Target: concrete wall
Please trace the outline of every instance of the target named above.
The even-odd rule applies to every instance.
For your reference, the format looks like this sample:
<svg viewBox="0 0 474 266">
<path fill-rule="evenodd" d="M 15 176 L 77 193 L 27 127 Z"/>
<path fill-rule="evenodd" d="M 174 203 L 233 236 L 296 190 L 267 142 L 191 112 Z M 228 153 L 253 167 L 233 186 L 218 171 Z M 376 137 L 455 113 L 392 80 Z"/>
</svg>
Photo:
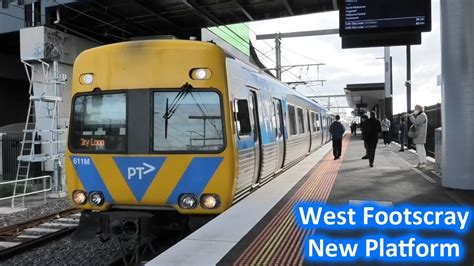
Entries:
<svg viewBox="0 0 474 266">
<path fill-rule="evenodd" d="M 0 11 L 5 14 L 0 14 L 0 34 L 10 32 L 17 31 L 24 27 L 24 12 L 23 8 L 12 6 L 8 7 L 10 8 L 2 9 L 0 7 Z"/>
<path fill-rule="evenodd" d="M 24 5 L 20 6 L 17 5 L 16 1 L 11 3 L 8 8 L 0 8 L 0 12 L 5 13 L 0 15 L 0 34 L 9 32 L 18 31 L 26 26 L 24 21 L 25 17 Z M 58 4 L 56 3 L 65 4 L 76 2 L 76 0 L 55 0 L 57 1 L 43 0 L 44 1 L 39 0 L 41 3 L 41 26 L 46 24 L 45 18 L 46 20 L 46 10 L 49 8 L 58 6 Z M 25 3 L 32 2 L 27 0 Z"/>
<path fill-rule="evenodd" d="M 0 127 L 14 123 L 24 122 L 26 117 L 28 98 L 28 84 L 25 70 L 20 61 L 19 55 L 9 55 L 0 53 Z"/>
</svg>

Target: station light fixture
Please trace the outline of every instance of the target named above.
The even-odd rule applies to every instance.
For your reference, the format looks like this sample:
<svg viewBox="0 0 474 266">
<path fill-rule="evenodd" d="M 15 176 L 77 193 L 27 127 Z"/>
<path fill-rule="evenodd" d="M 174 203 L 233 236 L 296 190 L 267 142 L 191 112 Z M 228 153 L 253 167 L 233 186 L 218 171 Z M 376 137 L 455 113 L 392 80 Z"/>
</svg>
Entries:
<svg viewBox="0 0 474 266">
<path fill-rule="evenodd" d="M 87 196 L 85 191 L 79 190 L 75 190 L 73 193 L 73 202 L 79 205 L 82 205 L 86 203 L 87 201 Z"/>
<path fill-rule="evenodd" d="M 181 194 L 178 199 L 178 204 L 180 208 L 187 209 L 192 209 L 196 208 L 197 204 L 197 200 L 195 196 L 192 194 Z"/>
<path fill-rule="evenodd" d="M 195 68 L 191 70 L 190 75 L 191 79 L 196 80 L 206 80 L 211 78 L 212 74 L 211 70 L 207 68 Z"/>
<path fill-rule="evenodd" d="M 91 85 L 93 83 L 94 79 L 94 75 L 91 73 L 85 73 L 80 76 L 80 83 L 83 85 Z"/>
<path fill-rule="evenodd" d="M 103 193 L 96 191 L 92 192 L 91 192 L 89 196 L 89 200 L 93 205 L 97 206 L 101 206 L 104 202 L 104 198 Z"/>
<path fill-rule="evenodd" d="M 214 194 L 203 194 L 200 199 L 200 204 L 202 208 L 207 209 L 214 209 L 220 206 L 220 200 L 218 195 Z"/>
</svg>

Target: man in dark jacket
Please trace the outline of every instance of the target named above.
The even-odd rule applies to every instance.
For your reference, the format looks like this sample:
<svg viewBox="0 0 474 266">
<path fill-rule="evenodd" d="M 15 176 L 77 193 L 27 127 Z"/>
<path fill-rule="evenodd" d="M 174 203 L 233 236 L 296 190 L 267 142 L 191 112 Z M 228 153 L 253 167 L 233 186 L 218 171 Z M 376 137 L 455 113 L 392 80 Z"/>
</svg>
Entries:
<svg viewBox="0 0 474 266">
<path fill-rule="evenodd" d="M 401 149 L 398 151 L 403 152 L 404 150 L 405 143 L 407 132 L 407 130 L 406 121 L 404 117 L 401 117 L 399 127 L 398 133 L 399 135 L 399 142 L 401 146 Z"/>
<path fill-rule="evenodd" d="M 367 142 L 367 146 L 370 167 L 373 167 L 374 157 L 375 159 L 375 153 L 377 145 L 379 133 L 381 132 L 381 123 L 375 117 L 375 112 L 371 112 L 370 114 L 370 118 L 367 120 L 366 125 L 366 133 L 364 134 L 364 138 Z"/>
<path fill-rule="evenodd" d="M 368 116 L 366 115 L 362 115 L 361 117 L 361 121 L 360 126 L 362 134 L 361 133 L 362 137 L 361 139 L 364 141 L 365 155 L 360 159 L 368 159 L 368 146 L 367 141 L 364 136 L 364 134 L 367 134 L 366 130 L 366 126 L 368 118 Z"/>
<path fill-rule="evenodd" d="M 342 140 L 345 130 L 344 126 L 340 123 L 340 116 L 336 114 L 336 121 L 335 121 L 330 125 L 329 132 L 330 132 L 332 136 L 333 150 L 334 160 L 336 160 L 340 158 L 342 151 Z"/>
</svg>

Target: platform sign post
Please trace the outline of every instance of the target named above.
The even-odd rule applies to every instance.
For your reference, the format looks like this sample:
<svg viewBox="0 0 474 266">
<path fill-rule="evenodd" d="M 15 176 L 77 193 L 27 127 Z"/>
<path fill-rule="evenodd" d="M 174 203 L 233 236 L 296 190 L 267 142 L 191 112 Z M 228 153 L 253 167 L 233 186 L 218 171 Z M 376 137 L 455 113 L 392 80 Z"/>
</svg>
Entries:
<svg viewBox="0 0 474 266">
<path fill-rule="evenodd" d="M 384 107 L 384 113 L 387 117 L 388 119 L 392 120 L 393 110 L 392 89 L 392 77 L 391 72 L 392 74 L 391 58 L 390 47 L 385 47 L 384 50 L 384 61 L 385 77 L 384 92 L 385 96 Z"/>
</svg>

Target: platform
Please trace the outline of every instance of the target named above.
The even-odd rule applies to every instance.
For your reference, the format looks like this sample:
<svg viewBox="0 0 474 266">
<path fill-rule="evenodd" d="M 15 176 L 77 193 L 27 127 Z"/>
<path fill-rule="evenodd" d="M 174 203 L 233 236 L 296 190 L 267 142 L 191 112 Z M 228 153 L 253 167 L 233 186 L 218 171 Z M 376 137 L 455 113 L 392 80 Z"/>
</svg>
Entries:
<svg viewBox="0 0 474 266">
<path fill-rule="evenodd" d="M 248 197 L 148 263 L 148 265 L 270 265 L 287 265 L 306 264 L 303 260 L 302 242 L 305 236 L 318 233 L 314 231 L 304 231 L 297 228 L 292 211 L 294 204 L 300 201 L 315 201 L 333 203 L 353 203 L 363 201 L 379 201 L 385 204 L 395 205 L 405 203 L 434 204 L 469 204 L 474 207 L 474 197 L 472 193 L 447 189 L 442 187 L 440 177 L 435 174 L 433 163 L 429 162 L 427 168 L 420 170 L 412 167 L 416 162 L 416 155 L 411 151 L 398 152 L 399 146 L 384 147 L 380 142 L 377 149 L 374 168 L 370 168 L 367 160 L 360 159 L 365 153 L 360 137 L 353 137 L 346 135 L 343 144 L 342 160 L 333 160 L 330 144 L 323 147 Z M 474 261 L 474 229 L 465 238 L 467 260 Z"/>
</svg>

